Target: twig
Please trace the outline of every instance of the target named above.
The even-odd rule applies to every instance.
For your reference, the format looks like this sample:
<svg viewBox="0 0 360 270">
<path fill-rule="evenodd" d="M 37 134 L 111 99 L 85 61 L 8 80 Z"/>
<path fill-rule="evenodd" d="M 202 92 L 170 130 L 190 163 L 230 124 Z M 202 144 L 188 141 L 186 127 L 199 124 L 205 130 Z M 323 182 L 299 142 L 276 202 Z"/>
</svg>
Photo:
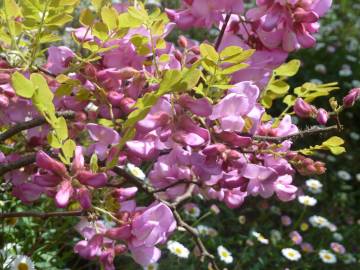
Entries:
<svg viewBox="0 0 360 270">
<path fill-rule="evenodd" d="M 30 129 L 44 124 L 47 123 L 45 118 L 41 116 L 34 119 L 21 123 L 15 125 L 10 128 L 4 132 L 0 134 L 0 142 L 2 142 L 11 137 L 22 131 Z M 75 115 L 75 112 L 71 111 L 65 111 L 61 112 L 58 112 L 56 115 L 59 117 L 63 117 L 66 119 L 73 119 Z"/>
<path fill-rule="evenodd" d="M 9 218 L 14 218 L 31 217 L 42 218 L 61 217 L 66 217 L 83 216 L 87 216 L 88 212 L 84 211 L 66 211 L 46 212 L 26 211 L 24 212 L 16 212 L 4 213 L 0 213 L 0 219 Z"/>
<path fill-rule="evenodd" d="M 260 141 L 265 141 L 269 142 L 280 143 L 287 140 L 294 140 L 305 137 L 310 135 L 317 134 L 326 133 L 335 131 L 339 131 L 339 129 L 337 125 L 322 128 L 318 127 L 314 127 L 306 130 L 300 131 L 294 134 L 290 135 L 277 137 L 263 136 L 258 136 L 256 135 L 252 137 L 254 139 Z"/>
<path fill-rule="evenodd" d="M 13 170 L 15 170 L 23 167 L 34 163 L 36 159 L 36 154 L 31 154 L 26 156 L 11 163 L 3 164 L 0 165 L 0 176 L 1 176 Z"/>
<path fill-rule="evenodd" d="M 220 46 L 226 29 L 228 24 L 231 17 L 231 13 L 230 13 L 226 15 L 225 20 L 222 27 L 219 35 L 216 41 L 215 48 L 216 52 L 218 50 Z"/>
<path fill-rule="evenodd" d="M 170 188 L 183 184 L 191 184 L 200 185 L 200 183 L 196 181 L 186 180 L 180 180 L 167 186 L 162 188 L 156 189 L 151 193 L 158 193 L 163 192 Z"/>
<path fill-rule="evenodd" d="M 208 251 L 201 239 L 197 230 L 183 220 L 177 210 L 173 210 L 173 213 L 178 225 L 182 227 L 191 235 L 200 251 L 201 255 L 200 260 L 202 262 L 204 262 L 205 258 L 208 258 L 212 267 L 214 270 L 218 270 L 220 269 L 217 265 L 215 259 L 215 257 L 210 253 Z"/>
</svg>

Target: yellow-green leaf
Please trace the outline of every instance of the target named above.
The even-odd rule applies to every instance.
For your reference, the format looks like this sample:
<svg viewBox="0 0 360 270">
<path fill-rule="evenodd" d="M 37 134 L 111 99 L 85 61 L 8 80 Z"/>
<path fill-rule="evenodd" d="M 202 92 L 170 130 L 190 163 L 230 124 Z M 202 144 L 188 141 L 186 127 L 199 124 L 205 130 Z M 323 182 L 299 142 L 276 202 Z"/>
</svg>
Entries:
<svg viewBox="0 0 360 270">
<path fill-rule="evenodd" d="M 101 9 L 101 16 L 102 20 L 107 26 L 110 30 L 111 30 L 115 29 L 118 25 L 118 15 L 117 11 L 112 7 L 108 7 L 106 6 Z"/>
<path fill-rule="evenodd" d="M 20 73 L 16 71 L 12 76 L 11 79 L 12 86 L 15 90 L 16 94 L 22 97 L 27 98 L 31 98 L 33 95 L 35 91 L 35 88 L 32 82 L 26 78 Z"/>
<path fill-rule="evenodd" d="M 281 66 L 274 70 L 275 75 L 280 76 L 284 76 L 289 77 L 293 76 L 297 73 L 299 69 L 301 64 L 300 60 L 294 59 L 287 63 L 281 65 Z"/>
<path fill-rule="evenodd" d="M 200 45 L 200 52 L 202 57 L 205 58 L 206 58 L 215 62 L 218 62 L 219 58 L 219 56 L 214 47 L 208 44 L 204 43 Z"/>
</svg>

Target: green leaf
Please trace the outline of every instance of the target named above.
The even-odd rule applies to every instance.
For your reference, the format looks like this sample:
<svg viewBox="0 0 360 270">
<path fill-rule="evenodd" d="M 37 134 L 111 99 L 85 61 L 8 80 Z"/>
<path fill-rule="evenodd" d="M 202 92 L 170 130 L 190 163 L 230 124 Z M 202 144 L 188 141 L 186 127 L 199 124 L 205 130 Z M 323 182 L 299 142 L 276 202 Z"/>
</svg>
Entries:
<svg viewBox="0 0 360 270">
<path fill-rule="evenodd" d="M 339 155 L 347 151 L 346 150 L 342 145 L 345 143 L 343 139 L 339 137 L 335 136 L 334 136 L 323 142 L 321 146 L 323 149 L 327 149 L 331 151 L 333 155 Z"/>
<path fill-rule="evenodd" d="M 12 18 L 16 17 L 21 16 L 21 11 L 15 0 L 4 0 L 4 10 L 7 16 L 7 18 Z"/>
<path fill-rule="evenodd" d="M 162 54 L 159 58 L 159 62 L 165 63 L 169 61 L 170 60 L 170 56 L 167 54 Z"/>
<path fill-rule="evenodd" d="M 281 80 L 275 80 L 277 81 L 273 81 L 268 87 L 268 90 L 270 90 L 276 94 L 280 96 L 282 96 L 289 92 L 290 87 L 287 83 Z"/>
<path fill-rule="evenodd" d="M 52 132 L 51 132 L 47 135 L 47 139 L 50 146 L 53 148 L 57 149 L 61 147 L 62 145 L 61 143 L 55 134 L 53 130 Z"/>
<path fill-rule="evenodd" d="M 115 29 L 118 25 L 118 14 L 116 10 L 112 7 L 106 7 L 106 6 L 101 9 L 101 16 L 102 20 L 107 26 L 110 30 L 111 30 Z"/>
<path fill-rule="evenodd" d="M 105 41 L 108 37 L 108 30 L 109 32 L 107 25 L 101 22 L 96 22 L 93 27 L 92 30 L 92 34 L 100 39 L 100 40 Z"/>
<path fill-rule="evenodd" d="M 63 153 L 65 158 L 68 163 L 70 163 L 70 159 L 74 156 L 74 152 L 76 147 L 76 143 L 73 140 L 69 139 L 67 140 L 66 140 L 64 144 L 63 144 L 61 148 L 62 152 Z"/>
<path fill-rule="evenodd" d="M 64 117 L 59 117 L 61 118 L 58 118 L 55 124 L 55 126 L 53 126 L 54 129 L 58 138 L 61 142 L 66 140 L 68 137 L 68 129 L 66 121 Z"/>
<path fill-rule="evenodd" d="M 290 107 L 294 105 L 296 100 L 296 97 L 292 95 L 287 95 L 283 100 L 283 102 L 289 106 Z"/>
<path fill-rule="evenodd" d="M 94 22 L 96 17 L 95 16 L 89 9 L 85 9 L 81 12 L 80 16 L 79 21 L 83 26 L 91 26 Z"/>
<path fill-rule="evenodd" d="M 292 76 L 296 75 L 301 65 L 301 64 L 300 60 L 294 59 L 287 63 L 281 65 L 281 66 L 274 70 L 275 75 L 280 76 L 292 77 Z"/>
<path fill-rule="evenodd" d="M 93 153 L 90 160 L 90 168 L 93 173 L 96 173 L 98 170 L 98 158 L 96 154 L 97 153 Z"/>
<path fill-rule="evenodd" d="M 66 24 L 67 23 L 72 21 L 73 17 L 71 15 L 65 14 L 57 14 L 59 15 L 52 16 L 47 18 L 46 21 L 46 25 L 49 26 L 56 26 L 60 27 Z"/>
<path fill-rule="evenodd" d="M 54 95 L 50 89 L 45 78 L 40 74 L 38 73 L 32 73 L 30 77 L 30 79 L 34 86 L 38 89 L 39 89 L 39 94 L 41 95 L 41 99 L 45 101 L 46 102 L 52 102 Z"/>
<path fill-rule="evenodd" d="M 35 91 L 35 88 L 32 82 L 33 81 L 31 81 L 27 79 L 20 73 L 16 71 L 16 72 L 12 74 L 11 80 L 12 86 L 15 90 L 16 94 L 22 97 L 27 98 L 31 98 L 33 95 Z"/>
<path fill-rule="evenodd" d="M 226 68 L 222 70 L 219 73 L 223 75 L 227 75 L 232 74 L 236 72 L 249 66 L 250 65 L 243 63 L 239 63 L 241 64 L 237 64 Z"/>
<path fill-rule="evenodd" d="M 236 49 L 233 48 L 236 47 L 237 46 L 231 46 L 227 48 L 232 48 L 227 51 L 225 51 L 225 56 L 227 57 L 220 57 L 222 58 L 222 62 L 226 62 L 236 64 L 243 62 L 244 62 L 247 60 L 254 54 L 255 50 L 252 49 L 243 51 L 237 50 L 240 53 L 236 53 L 235 55 Z M 232 55 L 226 55 L 231 53 L 232 50 L 234 54 Z M 222 54 L 224 52 L 223 50 Z M 224 50 L 226 50 L 225 48 Z"/>
<path fill-rule="evenodd" d="M 118 16 L 119 21 L 119 26 L 122 28 L 136 28 L 141 26 L 143 22 L 143 20 L 142 19 L 138 19 L 133 17 L 128 13 L 123 13 Z"/>
<path fill-rule="evenodd" d="M 205 58 L 206 58 L 214 62 L 218 62 L 219 60 L 219 56 L 214 47 L 208 44 L 203 43 L 203 44 L 200 45 L 200 52 L 202 57 Z"/>
</svg>

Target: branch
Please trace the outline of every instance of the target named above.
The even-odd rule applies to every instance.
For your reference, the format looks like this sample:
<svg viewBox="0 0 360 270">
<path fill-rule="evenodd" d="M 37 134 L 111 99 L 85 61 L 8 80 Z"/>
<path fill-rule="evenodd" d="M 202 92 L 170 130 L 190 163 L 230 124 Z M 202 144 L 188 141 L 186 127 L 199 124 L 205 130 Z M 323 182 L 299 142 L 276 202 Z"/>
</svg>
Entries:
<svg viewBox="0 0 360 270">
<path fill-rule="evenodd" d="M 183 184 L 189 184 L 200 185 L 200 183 L 196 181 L 186 180 L 180 180 L 165 187 L 157 189 L 156 189 L 151 193 L 158 193 L 163 192 L 170 188 Z"/>
<path fill-rule="evenodd" d="M 225 31 L 231 17 L 231 13 L 227 14 L 223 25 L 219 35 L 216 41 L 215 48 L 216 52 L 218 50 L 221 44 Z"/>
<path fill-rule="evenodd" d="M 326 128 L 315 127 L 305 130 L 297 132 L 297 133 L 290 135 L 277 137 L 263 136 L 258 136 L 256 135 L 252 137 L 254 139 L 258 141 L 263 141 L 276 143 L 280 143 L 287 140 L 294 140 L 312 135 L 316 134 L 327 133 L 337 131 L 339 131 L 339 127 L 337 125 L 333 125 L 335 126 L 325 127 Z"/>
<path fill-rule="evenodd" d="M 36 154 L 31 154 L 22 158 L 10 163 L 4 164 L 0 164 L 0 176 L 1 176 L 13 170 L 15 170 L 23 167 L 34 163 L 36 160 Z"/>
<path fill-rule="evenodd" d="M 216 263 L 215 258 L 211 253 L 210 254 L 201 239 L 197 230 L 185 222 L 177 211 L 176 209 L 173 210 L 174 216 L 179 226 L 183 227 L 187 232 L 191 235 L 200 251 L 201 255 L 200 260 L 203 263 L 205 258 L 208 258 L 212 267 L 212 269 L 216 270 L 220 270 Z"/>
<path fill-rule="evenodd" d="M 46 119 L 41 116 L 34 119 L 21 123 L 15 125 L 10 128 L 4 132 L 0 134 L 0 142 L 2 142 L 20 132 L 26 130 L 39 126 L 40 126 L 47 123 Z M 66 119 L 73 119 L 75 115 L 75 112 L 71 111 L 63 111 L 65 112 L 60 112 L 55 114 L 59 117 L 63 117 Z"/>
<path fill-rule="evenodd" d="M 67 211 L 47 212 L 25 211 L 27 212 L 16 212 L 4 213 L 0 213 L 0 219 L 11 218 L 31 217 L 42 218 L 61 217 L 66 217 L 83 216 L 87 216 L 88 212 L 84 211 Z"/>
</svg>

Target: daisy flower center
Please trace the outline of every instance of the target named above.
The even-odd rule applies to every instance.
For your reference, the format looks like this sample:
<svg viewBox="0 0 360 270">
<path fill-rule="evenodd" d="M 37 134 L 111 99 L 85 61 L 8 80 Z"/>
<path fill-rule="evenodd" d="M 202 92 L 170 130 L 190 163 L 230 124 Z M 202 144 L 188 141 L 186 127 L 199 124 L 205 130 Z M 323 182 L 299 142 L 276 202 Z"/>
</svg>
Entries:
<svg viewBox="0 0 360 270">
<path fill-rule="evenodd" d="M 25 263 L 20 263 L 17 268 L 19 269 L 17 270 L 29 270 L 29 268 L 27 264 Z"/>
<path fill-rule="evenodd" d="M 221 255 L 226 258 L 230 255 L 225 251 L 224 251 L 220 253 L 222 254 Z"/>
</svg>

